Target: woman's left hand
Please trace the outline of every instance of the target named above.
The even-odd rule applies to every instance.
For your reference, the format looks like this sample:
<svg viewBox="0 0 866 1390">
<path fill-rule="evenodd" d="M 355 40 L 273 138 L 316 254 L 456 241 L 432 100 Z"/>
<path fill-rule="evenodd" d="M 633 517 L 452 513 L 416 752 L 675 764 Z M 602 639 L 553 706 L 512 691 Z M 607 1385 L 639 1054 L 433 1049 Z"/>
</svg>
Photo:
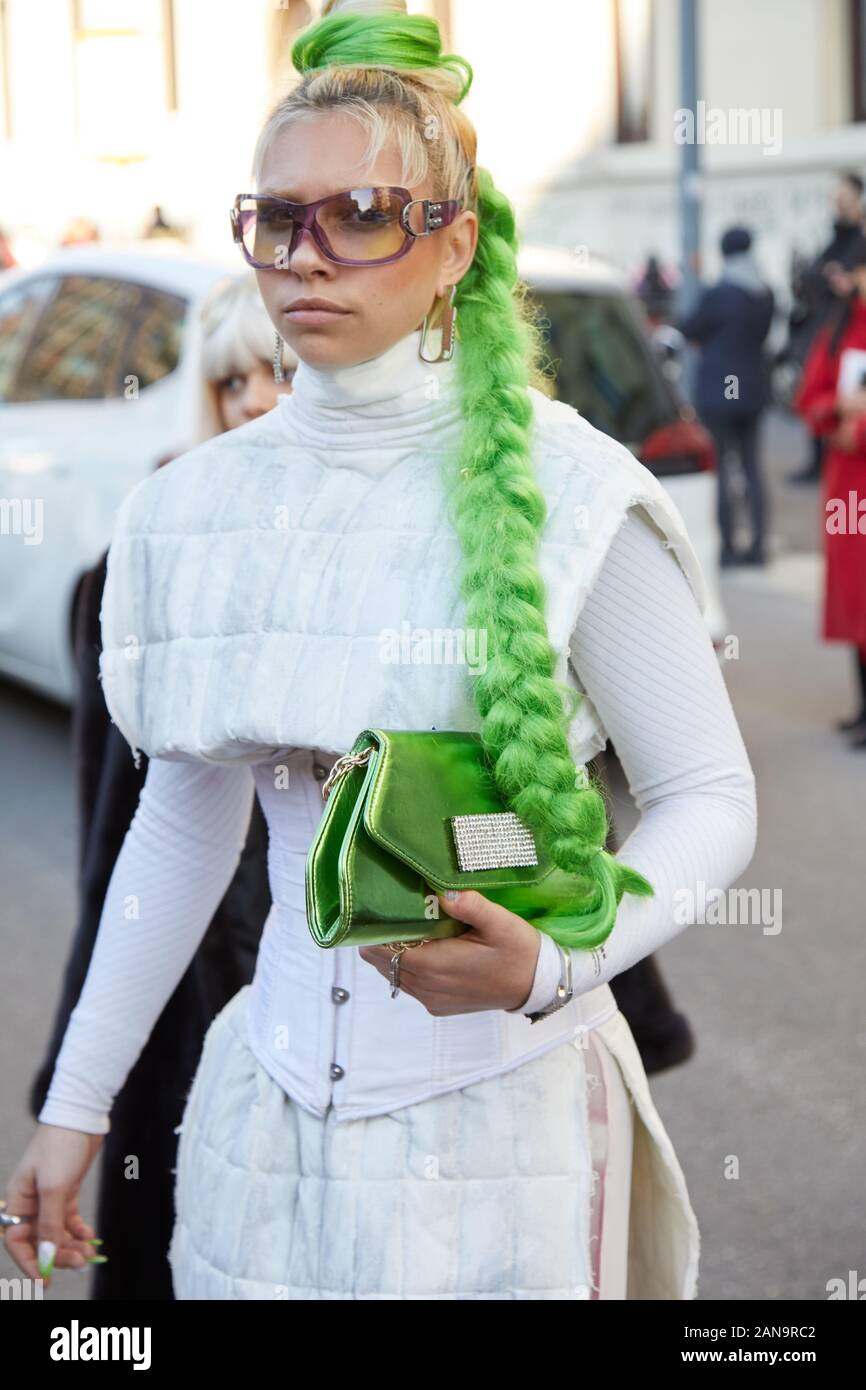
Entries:
<svg viewBox="0 0 866 1390">
<path fill-rule="evenodd" d="M 858 418 L 848 415 L 829 436 L 829 441 L 832 448 L 845 453 L 852 453 L 857 451 L 858 432 Z"/>
<path fill-rule="evenodd" d="M 473 890 L 465 890 L 449 901 L 441 893 L 438 898 L 447 915 L 467 924 L 468 929 L 458 937 L 431 940 L 416 948 L 402 951 L 400 959 L 399 990 L 418 999 L 432 1016 L 445 1016 L 495 1009 L 517 1009 L 530 997 L 541 943 L 540 933 L 525 920 Z M 392 950 L 388 945 L 359 947 L 360 957 L 372 965 L 389 981 Z"/>
<path fill-rule="evenodd" d="M 866 411 L 866 388 L 861 386 L 840 399 L 837 403 L 838 412 L 843 418 L 862 416 Z"/>
</svg>

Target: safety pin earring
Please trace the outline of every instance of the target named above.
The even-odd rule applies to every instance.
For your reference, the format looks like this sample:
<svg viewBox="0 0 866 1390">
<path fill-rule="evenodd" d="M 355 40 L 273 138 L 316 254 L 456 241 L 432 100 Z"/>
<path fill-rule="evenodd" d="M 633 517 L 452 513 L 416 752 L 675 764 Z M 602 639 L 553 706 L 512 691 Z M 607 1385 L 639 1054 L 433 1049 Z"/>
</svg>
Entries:
<svg viewBox="0 0 866 1390">
<path fill-rule="evenodd" d="M 283 350 L 284 344 L 280 334 L 276 331 L 273 359 L 273 375 L 276 383 L 284 383 L 285 377 L 282 361 Z"/>
<path fill-rule="evenodd" d="M 454 303 L 457 288 L 455 283 L 450 288 L 447 298 L 442 299 L 442 310 L 439 322 L 432 326 L 430 311 L 424 318 L 419 346 L 419 358 L 428 363 L 433 363 L 450 360 L 453 356 L 457 310 Z M 428 345 L 432 328 L 433 335 L 440 335 L 438 350 L 435 355 L 428 355 Z"/>
</svg>

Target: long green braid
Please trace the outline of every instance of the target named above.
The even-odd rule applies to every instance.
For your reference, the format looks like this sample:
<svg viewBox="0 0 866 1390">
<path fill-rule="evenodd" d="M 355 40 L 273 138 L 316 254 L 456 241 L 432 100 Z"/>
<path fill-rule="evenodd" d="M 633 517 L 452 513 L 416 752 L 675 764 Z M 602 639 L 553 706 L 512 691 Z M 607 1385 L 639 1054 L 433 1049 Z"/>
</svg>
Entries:
<svg viewBox="0 0 866 1390">
<path fill-rule="evenodd" d="M 544 584 L 537 565 L 538 543 L 546 518 L 546 501 L 536 479 L 532 458 L 533 405 L 528 390 L 533 351 L 531 322 L 521 308 L 523 290 L 517 274 L 517 236 L 514 209 L 485 169 L 476 169 L 479 234 L 475 258 L 456 289 L 459 385 L 465 425 L 459 455 L 453 462 L 451 511 L 463 558 L 461 588 L 468 626 L 486 632 L 488 656 L 485 672 L 473 677 L 474 700 L 482 720 L 481 740 L 497 786 L 506 804 L 539 836 L 557 867 L 575 876 L 573 905 L 568 915 L 553 919 L 542 929 L 564 946 L 593 949 L 612 931 L 621 894 L 653 895 L 649 881 L 605 850 L 609 827 L 605 799 L 596 782 L 579 786 L 566 732 L 579 696 L 554 679 L 556 657 L 547 633 Z M 465 96 L 473 79 L 471 67 L 456 55 L 442 55 L 438 24 L 427 17 L 393 13 L 328 13 L 299 36 L 291 53 L 299 73 L 337 65 L 417 70 L 447 67 L 467 75 L 458 100 Z M 442 188 L 436 196 L 454 196 Z"/>
</svg>

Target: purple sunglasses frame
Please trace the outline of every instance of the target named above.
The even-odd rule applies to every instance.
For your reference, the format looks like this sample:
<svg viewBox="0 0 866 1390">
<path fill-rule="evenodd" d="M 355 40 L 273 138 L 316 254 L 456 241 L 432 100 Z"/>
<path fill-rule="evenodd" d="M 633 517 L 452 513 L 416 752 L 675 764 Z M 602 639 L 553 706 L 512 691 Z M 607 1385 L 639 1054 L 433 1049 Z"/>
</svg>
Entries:
<svg viewBox="0 0 866 1390">
<path fill-rule="evenodd" d="M 388 264 L 407 254 L 417 237 L 425 236 L 450 224 L 462 206 L 461 200 L 434 201 L 429 199 L 413 199 L 411 193 L 403 187 L 374 185 L 368 187 L 397 195 L 403 204 L 399 220 L 406 235 L 400 249 L 387 257 L 359 260 L 338 256 L 330 246 L 323 230 L 315 218 L 320 207 L 338 199 L 367 189 L 348 189 L 307 204 L 298 203 L 270 195 L 238 194 L 230 213 L 233 240 L 239 245 L 244 259 L 253 267 L 263 269 L 288 269 L 269 262 L 260 262 L 249 254 L 244 243 L 241 221 L 241 202 L 253 201 L 285 208 L 295 220 L 287 256 L 291 257 L 303 230 L 308 231 L 323 254 L 334 263 L 355 266 L 372 266 Z M 411 210 L 415 205 L 423 207 L 424 224 L 422 231 L 415 231 L 408 223 Z"/>
</svg>

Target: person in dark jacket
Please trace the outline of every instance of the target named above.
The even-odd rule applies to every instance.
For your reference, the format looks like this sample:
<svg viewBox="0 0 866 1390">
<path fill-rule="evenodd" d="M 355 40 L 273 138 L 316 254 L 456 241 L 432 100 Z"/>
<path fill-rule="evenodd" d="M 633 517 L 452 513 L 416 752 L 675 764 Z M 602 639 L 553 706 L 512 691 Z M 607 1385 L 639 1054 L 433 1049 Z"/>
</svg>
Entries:
<svg viewBox="0 0 866 1390">
<path fill-rule="evenodd" d="M 718 484 L 717 503 L 722 545 L 720 564 L 764 564 L 767 515 L 766 495 L 760 465 L 758 434 L 760 419 L 768 398 L 768 374 L 763 349 L 773 318 L 774 296 L 761 278 L 751 255 L 752 236 L 745 227 L 727 229 L 720 242 L 725 267 L 717 284 L 703 291 L 692 313 L 677 326 L 686 338 L 700 347 L 695 405 L 716 443 Z M 751 545 L 744 551 L 737 550 L 731 486 L 734 455 L 745 476 L 751 526 Z"/>
</svg>

